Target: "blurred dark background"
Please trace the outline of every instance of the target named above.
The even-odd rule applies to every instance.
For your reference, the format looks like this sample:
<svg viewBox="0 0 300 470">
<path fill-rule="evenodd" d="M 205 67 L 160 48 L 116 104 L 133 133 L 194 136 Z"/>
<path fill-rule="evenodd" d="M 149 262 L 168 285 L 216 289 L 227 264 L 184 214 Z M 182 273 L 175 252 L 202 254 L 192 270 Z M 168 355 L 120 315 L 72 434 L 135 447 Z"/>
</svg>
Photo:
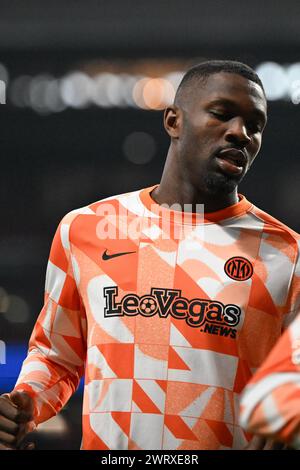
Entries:
<svg viewBox="0 0 300 470">
<path fill-rule="evenodd" d="M 298 0 L 241 2 L 237 1 L 147 1 L 57 0 L 49 2 L 0 0 L 0 199 L 1 209 L 0 244 L 0 341 L 0 393 L 8 391 L 13 387 L 26 351 L 27 343 L 35 320 L 42 306 L 44 278 L 50 244 L 57 225 L 66 212 L 107 196 L 141 188 L 159 182 L 169 141 L 162 127 L 162 110 L 171 99 L 181 76 L 189 66 L 207 59 L 233 59 L 242 61 L 257 69 L 265 85 L 269 101 L 269 121 L 260 155 L 240 189 L 253 203 L 300 232 L 300 142 L 299 137 L 300 113 L 300 4 Z M 39 449 L 80 448 L 82 386 L 60 415 L 42 426 L 35 438 Z"/>
</svg>

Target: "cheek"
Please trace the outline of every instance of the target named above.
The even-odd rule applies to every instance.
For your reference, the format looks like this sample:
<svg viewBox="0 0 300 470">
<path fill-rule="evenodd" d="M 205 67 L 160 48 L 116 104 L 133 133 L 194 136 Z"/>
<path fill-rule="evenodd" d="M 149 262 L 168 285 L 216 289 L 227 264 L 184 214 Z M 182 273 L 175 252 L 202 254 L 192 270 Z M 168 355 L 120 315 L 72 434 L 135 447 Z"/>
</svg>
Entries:
<svg viewBox="0 0 300 470">
<path fill-rule="evenodd" d="M 251 146 L 251 152 L 253 155 L 253 159 L 257 155 L 261 147 L 262 140 L 261 136 L 259 137 L 253 138 L 253 140 Z"/>
<path fill-rule="evenodd" d="M 250 163 L 249 167 L 250 166 L 251 166 L 256 157 L 259 152 L 261 147 L 262 139 L 260 138 L 256 138 L 255 140 L 254 138 L 250 148 L 248 150 L 251 156 Z"/>
</svg>

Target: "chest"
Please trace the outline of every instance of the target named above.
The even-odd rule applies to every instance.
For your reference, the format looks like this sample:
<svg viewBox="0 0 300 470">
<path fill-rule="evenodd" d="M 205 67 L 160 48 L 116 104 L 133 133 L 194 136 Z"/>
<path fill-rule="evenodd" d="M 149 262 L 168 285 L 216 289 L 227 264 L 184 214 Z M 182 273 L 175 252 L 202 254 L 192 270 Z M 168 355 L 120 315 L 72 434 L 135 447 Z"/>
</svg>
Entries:
<svg viewBox="0 0 300 470">
<path fill-rule="evenodd" d="M 199 341 L 200 333 L 205 333 L 205 337 L 216 337 L 222 341 L 235 340 L 246 321 L 248 330 L 255 328 L 259 314 L 263 323 L 272 319 L 277 331 L 281 321 L 280 314 L 285 305 L 292 269 L 292 264 L 281 250 L 269 243 L 255 232 L 245 229 L 203 228 L 188 231 L 182 238 L 165 238 L 152 232 L 152 238 L 128 239 L 87 239 L 83 245 L 84 249 L 73 251 L 80 275 L 79 289 L 85 304 L 89 323 L 105 329 L 119 329 L 123 331 L 126 339 L 136 335 L 156 337 L 163 343 L 169 342 L 173 331 L 176 336 L 183 335 L 189 344 Z"/>
</svg>

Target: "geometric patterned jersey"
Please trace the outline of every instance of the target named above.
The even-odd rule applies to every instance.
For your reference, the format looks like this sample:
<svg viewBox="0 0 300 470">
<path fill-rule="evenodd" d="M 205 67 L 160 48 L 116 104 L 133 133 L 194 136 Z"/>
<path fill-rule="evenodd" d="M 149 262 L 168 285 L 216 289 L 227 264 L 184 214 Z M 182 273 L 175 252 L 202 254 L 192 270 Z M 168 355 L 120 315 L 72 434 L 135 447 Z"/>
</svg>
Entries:
<svg viewBox="0 0 300 470">
<path fill-rule="evenodd" d="M 52 244 L 46 275 L 45 302 L 31 335 L 28 355 L 23 364 L 16 388 L 28 392 L 35 400 L 35 423 L 41 423 L 57 413 L 75 391 L 81 376 L 85 377 L 83 408 L 83 428 L 82 449 L 242 449 L 250 438 L 239 425 L 239 398 L 242 390 L 273 346 L 297 309 L 299 284 L 298 235 L 290 229 L 253 205 L 240 195 L 238 204 L 200 217 L 195 213 L 172 210 L 155 203 L 151 196 L 153 187 L 108 198 L 67 214 L 60 223 Z"/>
<path fill-rule="evenodd" d="M 300 357 L 300 316 L 299 314 L 283 335 L 266 360 L 246 388 L 241 401 L 241 424 L 253 432 L 257 432 L 266 436 L 271 436 L 287 442 L 293 448 L 300 449 Z"/>
</svg>

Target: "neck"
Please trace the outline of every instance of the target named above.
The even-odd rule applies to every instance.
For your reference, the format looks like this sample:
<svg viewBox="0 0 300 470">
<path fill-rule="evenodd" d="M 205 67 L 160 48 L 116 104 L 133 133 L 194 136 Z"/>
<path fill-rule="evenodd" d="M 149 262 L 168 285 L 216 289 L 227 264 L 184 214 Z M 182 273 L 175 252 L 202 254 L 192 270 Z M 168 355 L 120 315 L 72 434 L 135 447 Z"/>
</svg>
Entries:
<svg viewBox="0 0 300 470">
<path fill-rule="evenodd" d="M 228 194 L 211 194 L 204 188 L 197 187 L 193 183 L 187 176 L 183 170 L 177 163 L 178 159 L 169 151 L 161 180 L 159 186 L 152 191 L 151 196 L 158 204 L 166 204 L 170 206 L 176 203 L 183 207 L 188 204 L 192 212 L 199 212 L 199 208 L 197 205 L 204 205 L 204 212 L 207 213 L 218 211 L 237 203 L 238 199 L 237 188 L 232 192 Z"/>
</svg>

